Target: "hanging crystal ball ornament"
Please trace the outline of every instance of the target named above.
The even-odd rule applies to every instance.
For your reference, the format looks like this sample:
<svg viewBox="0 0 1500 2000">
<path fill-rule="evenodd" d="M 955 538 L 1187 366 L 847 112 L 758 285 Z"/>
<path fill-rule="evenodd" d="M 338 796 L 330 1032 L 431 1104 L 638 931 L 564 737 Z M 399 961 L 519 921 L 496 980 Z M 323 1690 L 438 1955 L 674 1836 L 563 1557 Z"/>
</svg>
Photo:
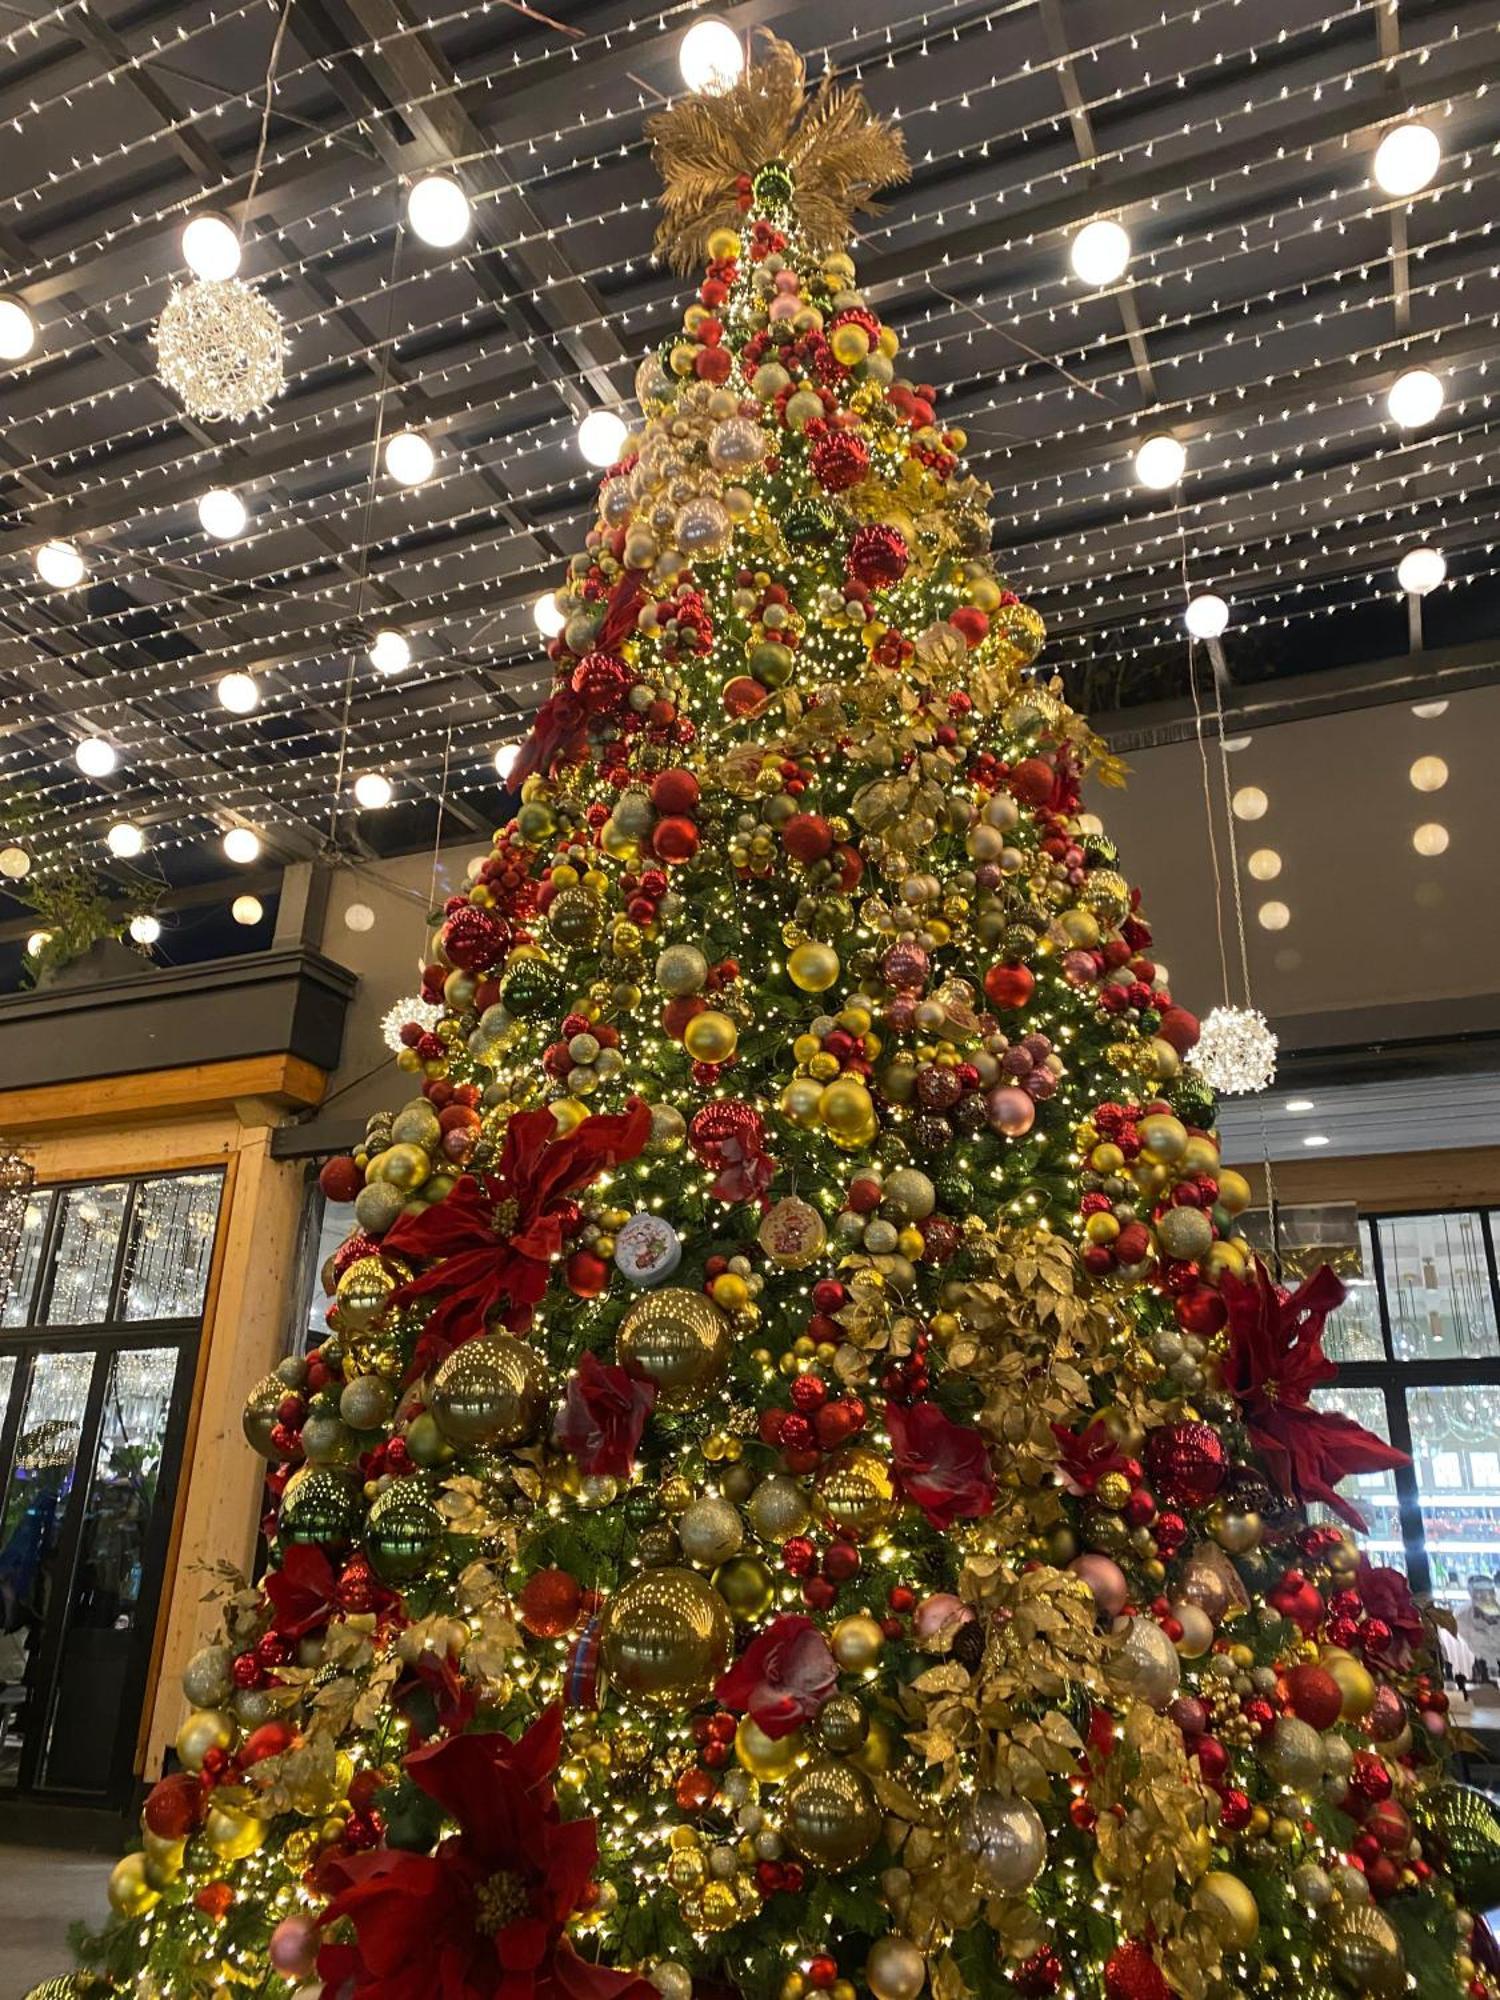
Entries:
<svg viewBox="0 0 1500 2000">
<path fill-rule="evenodd" d="M 1218 1095 L 1228 1096 L 1252 1094 L 1267 1089 L 1275 1079 L 1278 1039 L 1259 1010 L 1247 1007 L 1223 1006 L 1214 1008 L 1202 1022 L 1200 1037 L 1188 1061 Z"/>
<path fill-rule="evenodd" d="M 222 280 L 197 280 L 175 288 L 159 318 L 154 334 L 161 380 L 177 395 L 188 415 L 203 421 L 244 420 L 265 409 L 284 386 L 285 338 L 280 314 L 256 290 L 234 278 Z"/>
</svg>

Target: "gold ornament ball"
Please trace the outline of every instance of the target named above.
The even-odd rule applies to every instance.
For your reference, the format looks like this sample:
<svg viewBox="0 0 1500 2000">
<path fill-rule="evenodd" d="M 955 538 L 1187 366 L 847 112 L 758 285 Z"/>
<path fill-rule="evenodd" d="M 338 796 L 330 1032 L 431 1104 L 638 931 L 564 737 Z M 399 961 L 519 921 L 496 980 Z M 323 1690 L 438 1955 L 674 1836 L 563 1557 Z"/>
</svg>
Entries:
<svg viewBox="0 0 1500 2000">
<path fill-rule="evenodd" d="M 798 1480 L 786 1474 L 771 1473 L 755 1487 L 746 1504 L 746 1512 L 752 1531 L 761 1542 L 778 1546 L 790 1537 L 801 1534 L 812 1516 L 808 1495 Z"/>
<path fill-rule="evenodd" d="M 840 1146 L 852 1147 L 862 1144 L 874 1136 L 877 1126 L 873 1102 L 865 1085 L 854 1076 L 840 1076 L 827 1084 L 819 1095 L 818 1116 L 829 1133 Z"/>
<path fill-rule="evenodd" d="M 725 1563 L 738 1552 L 744 1538 L 744 1526 L 738 1510 L 727 1500 L 717 1497 L 704 1497 L 691 1503 L 677 1520 L 677 1534 L 684 1555 L 695 1565 L 712 1568 Z"/>
<path fill-rule="evenodd" d="M 770 1569 L 760 1558 L 752 1555 L 737 1555 L 714 1570 L 712 1582 L 735 1618 L 741 1622 L 753 1622 L 769 1610 L 775 1596 L 775 1579 Z"/>
<path fill-rule="evenodd" d="M 728 1061 L 737 1046 L 738 1030 L 733 1020 L 726 1014 L 716 1009 L 706 1009 L 690 1019 L 683 1033 L 683 1045 L 695 1061 L 719 1064 Z"/>
<path fill-rule="evenodd" d="M 1156 1224 L 1157 1236 L 1164 1251 L 1173 1259 L 1188 1261 L 1200 1259 L 1207 1255 L 1213 1240 L 1211 1219 L 1201 1209 L 1183 1206 L 1168 1209 Z"/>
<path fill-rule="evenodd" d="M 1371 1903 L 1346 1904 L 1334 1916 L 1327 1947 L 1336 1972 L 1354 1993 L 1377 2000 L 1393 2000 L 1405 1991 L 1406 1971 L 1400 1939 L 1387 1917 Z"/>
<path fill-rule="evenodd" d="M 599 897 L 591 890 L 582 886 L 563 887 L 549 904 L 546 915 L 550 932 L 559 943 L 568 948 L 591 947 L 596 944 L 602 932 L 604 919 L 604 907 Z"/>
<path fill-rule="evenodd" d="M 273 1372 L 257 1382 L 248 1395 L 242 1413 L 242 1431 L 247 1442 L 258 1455 L 272 1461 L 279 1459 L 280 1455 L 271 1439 L 271 1432 L 278 1422 L 277 1412 L 282 1401 L 288 1393 L 286 1385 Z"/>
<path fill-rule="evenodd" d="M 667 946 L 658 957 L 655 970 L 656 983 L 661 991 L 673 997 L 685 997 L 700 992 L 707 982 L 710 967 L 704 953 L 695 945 L 679 943 Z"/>
<path fill-rule="evenodd" d="M 663 1707 L 691 1706 L 706 1695 L 729 1661 L 733 1626 L 728 1606 L 711 1584 L 691 1569 L 670 1568 L 638 1574 L 612 1595 L 605 1606 L 601 1627 L 601 1656 L 613 1687 L 624 1697 Z"/>
<path fill-rule="evenodd" d="M 1329 1673 L 1339 1687 L 1343 1700 L 1341 1719 L 1345 1722 L 1359 1721 L 1374 1705 L 1377 1691 L 1375 1681 L 1361 1662 L 1341 1648 L 1325 1648 L 1319 1662 Z"/>
<path fill-rule="evenodd" d="M 786 967 L 794 985 L 803 992 L 820 993 L 830 989 L 838 979 L 841 967 L 838 953 L 829 945 L 816 942 L 806 942 L 796 946 L 789 955 Z"/>
<path fill-rule="evenodd" d="M 196 1772 L 201 1769 L 204 1758 L 211 1749 L 230 1750 L 236 1741 L 237 1729 L 233 1717 L 223 1710 L 205 1709 L 191 1712 L 179 1728 L 175 1745 L 180 1762 L 187 1771 Z"/>
<path fill-rule="evenodd" d="M 633 1376 L 656 1384 L 659 1409 L 674 1413 L 694 1408 L 720 1386 L 728 1367 L 731 1347 L 730 1323 L 723 1313 L 701 1293 L 680 1287 L 664 1287 L 642 1296 L 628 1308 L 617 1334 L 617 1360 Z"/>
<path fill-rule="evenodd" d="M 884 1819 L 868 1779 L 854 1764 L 829 1757 L 807 1765 L 788 1782 L 781 1796 L 782 1834 L 800 1857 L 832 1874 L 840 1873 L 864 1859 L 878 1841 Z"/>
<path fill-rule="evenodd" d="M 829 1698 L 819 1713 L 817 1726 L 819 1739 L 827 1749 L 839 1754 L 848 1754 L 858 1751 L 865 1742 L 870 1730 L 870 1721 L 860 1701 L 854 1695 L 838 1693 Z"/>
<path fill-rule="evenodd" d="M 893 1934 L 877 1940 L 871 1949 L 865 1965 L 865 1978 L 875 2000 L 916 2000 L 926 1981 L 926 1962 L 923 1954 L 909 1938 Z"/>
<path fill-rule="evenodd" d="M 1205 1917 L 1222 1945 L 1229 1950 L 1245 1952 L 1254 1945 L 1259 1929 L 1259 1910 L 1252 1892 L 1240 1878 L 1224 1870 L 1210 1870 L 1200 1878 L 1193 1892 L 1194 1907 Z"/>
<path fill-rule="evenodd" d="M 1279 1783 L 1304 1796 L 1311 1797 L 1319 1787 L 1324 1769 L 1324 1744 L 1319 1731 L 1295 1716 L 1283 1715 L 1276 1719 L 1269 1742 L 1262 1753 L 1266 1766 Z"/>
<path fill-rule="evenodd" d="M 761 1781 L 780 1783 L 790 1774 L 805 1753 L 806 1745 L 801 1730 L 773 1740 L 747 1714 L 739 1721 L 735 1736 L 735 1753 L 737 1761 L 744 1770 Z"/>
<path fill-rule="evenodd" d="M 398 1282 L 379 1256 L 367 1256 L 354 1260 L 339 1277 L 336 1292 L 340 1327 L 354 1331 L 366 1330 L 383 1316 Z"/>
<path fill-rule="evenodd" d="M 836 1660 L 844 1670 L 854 1672 L 864 1671 L 874 1666 L 883 1648 L 884 1636 L 879 1623 L 870 1615 L 859 1613 L 844 1617 L 835 1624 L 830 1637 L 830 1646 Z"/>
<path fill-rule="evenodd" d="M 147 1877 L 147 1859 L 143 1851 L 125 1854 L 116 1864 L 108 1877 L 107 1896 L 111 1908 L 122 1918 L 133 1919 L 143 1915 L 157 1900 L 158 1893 L 151 1885 Z"/>
<path fill-rule="evenodd" d="M 866 1446 L 847 1446 L 826 1462 L 818 1476 L 815 1489 L 815 1508 L 821 1523 L 856 1542 L 866 1542 L 881 1534 L 891 1521 L 897 1506 L 894 1485 L 888 1464 L 880 1454 Z"/>
<path fill-rule="evenodd" d="M 786 1086 L 779 1101 L 780 1112 L 793 1123 L 806 1129 L 818 1124 L 824 1086 L 811 1076 L 793 1077 Z"/>
<path fill-rule="evenodd" d="M 1188 1142 L 1188 1133 L 1181 1121 L 1169 1114 L 1150 1114 L 1140 1121 L 1138 1129 L 1143 1154 L 1152 1161 L 1169 1163 L 1180 1159 Z"/>
<path fill-rule="evenodd" d="M 204 1823 L 204 1837 L 214 1854 L 221 1860 L 230 1861 L 243 1859 L 258 1849 L 264 1840 L 265 1824 L 254 1815 L 229 1806 L 211 1805 Z"/>
<path fill-rule="evenodd" d="M 1256 1511 L 1237 1512 L 1224 1508 L 1212 1521 L 1211 1528 L 1214 1538 L 1227 1553 L 1238 1556 L 1247 1555 L 1260 1546 L 1264 1533 L 1264 1525 L 1261 1515 Z"/>
<path fill-rule="evenodd" d="M 330 1467 L 307 1464 L 296 1471 L 283 1490 L 279 1520 L 279 1536 L 284 1543 L 342 1546 L 351 1539 L 357 1520 L 356 1489 L 348 1473 Z"/>
<path fill-rule="evenodd" d="M 463 1447 L 513 1446 L 529 1442 L 536 1434 L 548 1401 L 547 1369 L 541 1357 L 527 1342 L 499 1331 L 470 1340 L 446 1357 L 433 1376 L 430 1408 L 445 1437 Z"/>
</svg>

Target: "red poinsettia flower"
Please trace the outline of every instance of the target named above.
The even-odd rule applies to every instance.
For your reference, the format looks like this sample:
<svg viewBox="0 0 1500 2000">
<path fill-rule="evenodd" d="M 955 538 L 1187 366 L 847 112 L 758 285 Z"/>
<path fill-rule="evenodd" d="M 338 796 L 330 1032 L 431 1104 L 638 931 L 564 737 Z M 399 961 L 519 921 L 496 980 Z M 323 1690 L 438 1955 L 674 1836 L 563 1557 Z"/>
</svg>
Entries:
<svg viewBox="0 0 1500 2000">
<path fill-rule="evenodd" d="M 262 1588 L 272 1607 L 274 1630 L 284 1638 L 296 1639 L 325 1626 L 335 1615 L 356 1610 L 386 1616 L 401 1603 L 398 1594 L 380 1583 L 372 1572 L 338 1574 L 320 1545 L 292 1544 L 284 1550 L 278 1567 L 265 1575 Z"/>
<path fill-rule="evenodd" d="M 1106 1423 L 1101 1419 L 1095 1419 L 1080 1433 L 1056 1422 L 1050 1427 L 1059 1446 L 1058 1470 L 1068 1491 L 1076 1496 L 1091 1493 L 1105 1473 L 1122 1469 L 1128 1462 L 1127 1455 Z"/>
<path fill-rule="evenodd" d="M 618 701 L 612 701 L 586 679 L 582 681 L 571 671 L 542 705 L 508 783 L 515 790 L 532 772 L 549 772 L 555 764 L 572 762 L 582 755 L 587 742 L 589 724 L 600 716 L 611 714 L 629 691 L 630 677 L 622 662 L 616 662 L 619 668 Z M 613 589 L 603 622 L 594 635 L 590 654 L 609 657 L 617 644 L 633 631 L 645 585 L 642 572 L 627 570 Z"/>
<path fill-rule="evenodd" d="M 1337 1482 L 1348 1475 L 1387 1470 L 1408 1463 L 1407 1457 L 1343 1415 L 1313 1408 L 1311 1393 L 1337 1380 L 1338 1368 L 1323 1352 L 1322 1337 L 1327 1317 L 1343 1300 L 1344 1288 L 1334 1273 L 1324 1265 L 1290 1295 L 1280 1293 L 1258 1260 L 1251 1279 L 1224 1278 L 1221 1289 L 1228 1312 L 1228 1348 L 1224 1372 L 1225 1386 L 1238 1402 L 1250 1440 L 1287 1496 L 1298 1503 L 1322 1502 L 1358 1531 L 1367 1525 L 1357 1510 L 1335 1492 Z"/>
<path fill-rule="evenodd" d="M 553 1704 L 516 1743 L 500 1733 L 453 1736 L 404 1759 L 406 1772 L 459 1826 L 431 1855 L 380 1848 L 327 1864 L 337 1890 L 320 1919 L 327 1931 L 348 1923 L 355 1942 L 325 1941 L 317 1959 L 325 2000 L 627 2000 L 654 2000 L 647 1981 L 580 1960 L 563 1934 L 567 1919 L 580 1907 L 598 1860 L 594 1820 L 561 1821 L 550 1782 L 562 1742 L 562 1710 Z"/>
<path fill-rule="evenodd" d="M 1367 1616 L 1386 1622 L 1393 1636 L 1392 1656 L 1395 1664 L 1405 1666 L 1414 1653 L 1425 1651 L 1429 1643 L 1427 1631 L 1405 1575 L 1397 1569 L 1373 1565 L 1361 1554 L 1354 1585 Z"/>
<path fill-rule="evenodd" d="M 715 1698 L 731 1711 L 746 1713 L 768 1738 L 781 1739 L 816 1717 L 837 1687 L 839 1669 L 826 1640 L 811 1620 L 800 1613 L 777 1616 L 715 1685 Z"/>
<path fill-rule="evenodd" d="M 398 1303 L 435 1296 L 439 1299 L 426 1324 L 413 1371 L 419 1373 L 463 1342 L 484 1332 L 488 1316 L 497 1315 L 512 1332 L 527 1328 L 578 1211 L 568 1198 L 611 1166 L 638 1156 L 650 1135 L 650 1109 L 637 1099 L 624 1114 L 588 1117 L 562 1137 L 550 1109 L 516 1113 L 508 1123 L 500 1156 L 492 1175 L 461 1177 L 447 1196 L 415 1217 L 402 1216 L 384 1238 L 383 1249 L 430 1265 L 392 1295 Z"/>
<path fill-rule="evenodd" d="M 891 1403 L 886 1410 L 886 1425 L 892 1447 L 892 1467 L 901 1496 L 918 1506 L 935 1529 L 946 1529 L 959 1519 L 976 1519 L 992 1512 L 995 1496 L 993 1473 L 985 1443 L 976 1430 L 952 1422 L 935 1403 L 919 1401 L 906 1408 Z"/>
<path fill-rule="evenodd" d="M 586 1350 L 568 1383 L 554 1426 L 554 1440 L 573 1457 L 582 1473 L 628 1479 L 634 1468 L 634 1454 L 657 1397 L 656 1384 L 633 1379 L 622 1366 L 601 1363 L 595 1354 Z"/>
</svg>

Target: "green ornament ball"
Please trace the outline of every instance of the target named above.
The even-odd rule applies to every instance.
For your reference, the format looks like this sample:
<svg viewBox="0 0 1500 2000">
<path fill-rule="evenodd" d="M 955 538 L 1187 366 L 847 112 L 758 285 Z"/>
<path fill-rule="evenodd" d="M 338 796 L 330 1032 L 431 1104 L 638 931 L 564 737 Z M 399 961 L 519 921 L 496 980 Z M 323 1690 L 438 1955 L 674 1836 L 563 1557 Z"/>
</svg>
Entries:
<svg viewBox="0 0 1500 2000">
<path fill-rule="evenodd" d="M 1454 1783 L 1441 1784 L 1418 1806 L 1416 1816 L 1426 1832 L 1441 1846 L 1454 1886 L 1464 1902 L 1478 1911 L 1500 1903 L 1500 1813 L 1488 1797 L 1476 1788 Z"/>
<path fill-rule="evenodd" d="M 399 1480 L 379 1494 L 370 1506 L 364 1533 L 365 1546 L 378 1572 L 389 1581 L 407 1580 L 426 1569 L 443 1544 L 446 1527 L 422 1480 L 416 1477 Z"/>
<path fill-rule="evenodd" d="M 501 986 L 502 1002 L 510 1014 L 521 1020 L 536 1020 L 558 1012 L 566 996 L 564 979 L 557 969 L 540 961 L 527 960 L 513 967 L 506 975 Z"/>
<path fill-rule="evenodd" d="M 330 1467 L 307 1465 L 293 1475 L 283 1493 L 278 1526 L 279 1539 L 286 1544 L 343 1548 L 352 1540 L 357 1516 L 354 1483 L 349 1476 Z"/>
</svg>

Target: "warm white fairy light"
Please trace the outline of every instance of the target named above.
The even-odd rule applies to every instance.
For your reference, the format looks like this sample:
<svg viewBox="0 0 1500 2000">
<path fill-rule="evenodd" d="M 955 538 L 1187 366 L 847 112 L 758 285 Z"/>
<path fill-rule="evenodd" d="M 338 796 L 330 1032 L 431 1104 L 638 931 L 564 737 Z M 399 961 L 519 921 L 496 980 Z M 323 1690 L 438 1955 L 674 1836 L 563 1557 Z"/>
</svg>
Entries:
<svg viewBox="0 0 1500 2000">
<path fill-rule="evenodd" d="M 417 180 L 408 191 L 406 209 L 408 224 L 423 243 L 436 248 L 452 248 L 464 239 L 470 229 L 471 209 L 467 195 L 458 181 L 448 174 L 434 173 Z"/>
<path fill-rule="evenodd" d="M 248 865 L 257 860 L 261 852 L 261 841 L 255 832 L 247 827 L 237 826 L 227 830 L 220 844 L 227 859 L 239 865 Z"/>
<path fill-rule="evenodd" d="M 25 359 L 32 351 L 36 343 L 37 331 L 35 320 L 29 308 L 22 299 L 11 293 L 0 293 L 0 361 L 13 362 Z"/>
<path fill-rule="evenodd" d="M 236 715 L 249 715 L 258 707 L 260 696 L 259 685 L 251 674 L 239 670 L 223 675 L 217 683 L 216 692 L 219 703 L 229 712 Z"/>
<path fill-rule="evenodd" d="M 679 69 L 687 91 L 717 94 L 731 87 L 743 73 L 745 61 L 744 49 L 739 35 L 724 21 L 711 17 L 696 21 L 685 33 L 679 47 Z"/>
<path fill-rule="evenodd" d="M 218 541 L 232 541 L 243 532 L 248 520 L 248 511 L 242 498 L 233 488 L 213 487 L 204 492 L 196 505 L 199 521 L 206 534 Z"/>
<path fill-rule="evenodd" d="M 105 842 L 111 854 L 119 859 L 134 859 L 142 853 L 146 844 L 144 834 L 140 828 L 129 822 L 121 821 L 110 825 L 106 832 Z"/>
<path fill-rule="evenodd" d="M 433 1029 L 442 1017 L 442 1005 L 414 996 L 399 1001 L 383 1015 L 380 1025 L 381 1035 L 387 1047 L 398 1054 L 404 1047 L 400 1031 L 407 1023 L 415 1023 L 425 1031 Z"/>
<path fill-rule="evenodd" d="M 580 424 L 577 436 L 579 449 L 589 464 L 601 470 L 617 463 L 628 434 L 627 425 L 614 410 L 598 409 L 590 412 Z"/>
<path fill-rule="evenodd" d="M 1226 1005 L 1215 1007 L 1201 1023 L 1200 1037 L 1188 1060 L 1217 1094 L 1229 1097 L 1267 1090 L 1275 1079 L 1278 1039 L 1261 1012 L 1255 1008 Z"/>
<path fill-rule="evenodd" d="M 353 793 L 356 802 L 362 809 L 377 810 L 387 807 L 392 801 L 394 790 L 390 780 L 383 773 L 371 772 L 359 775 L 354 781 Z"/>
<path fill-rule="evenodd" d="M 190 416 L 208 422 L 243 420 L 268 407 L 284 386 L 285 339 L 280 314 L 256 290 L 231 277 L 222 281 L 200 280 L 173 290 L 154 331 L 161 380 L 177 396 Z"/>
<path fill-rule="evenodd" d="M 1186 449 L 1176 437 L 1164 431 L 1147 436 L 1137 448 L 1134 459 L 1135 474 L 1139 483 L 1151 490 L 1163 491 L 1179 483 L 1186 466 Z"/>
<path fill-rule="evenodd" d="M 197 279 L 220 282 L 233 278 L 239 270 L 242 258 L 242 248 L 238 232 L 226 218 L 214 211 L 202 211 L 191 217 L 181 231 L 181 249 L 184 261 Z"/>
<path fill-rule="evenodd" d="M 375 632 L 368 650 L 368 657 L 372 666 L 384 676 L 394 676 L 404 671 L 411 664 L 412 652 L 410 643 L 404 634 L 395 628 L 383 627 Z"/>
<path fill-rule="evenodd" d="M 407 487 L 418 487 L 431 476 L 435 465 L 435 455 L 432 445 L 421 432 L 407 428 L 396 431 L 386 440 L 383 451 L 383 460 L 386 471 L 398 484 Z"/>
<path fill-rule="evenodd" d="M 1132 248 L 1130 236 L 1122 224 L 1111 218 L 1096 218 L 1079 229 L 1072 239 L 1069 248 L 1069 259 L 1074 274 L 1084 283 L 1097 288 L 1112 284 L 1122 276 L 1129 264 Z"/>
</svg>

